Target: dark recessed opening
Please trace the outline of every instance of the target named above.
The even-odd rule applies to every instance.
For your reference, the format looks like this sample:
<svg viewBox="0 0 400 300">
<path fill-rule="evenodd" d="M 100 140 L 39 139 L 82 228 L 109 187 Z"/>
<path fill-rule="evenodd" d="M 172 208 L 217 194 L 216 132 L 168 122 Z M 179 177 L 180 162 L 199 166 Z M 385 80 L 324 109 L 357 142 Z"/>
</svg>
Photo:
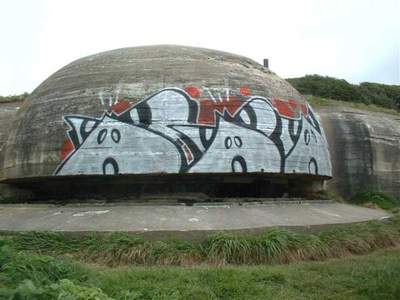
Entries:
<svg viewBox="0 0 400 300">
<path fill-rule="evenodd" d="M 315 176 L 294 175 L 290 176 L 270 176 L 262 173 L 258 174 L 235 174 L 229 175 L 211 174 L 190 174 L 168 175 L 164 174 L 139 176 L 138 175 L 94 176 L 50 177 L 20 179 L 7 183 L 21 189 L 33 191 L 33 201 L 60 200 L 79 200 L 94 199 L 116 201 L 149 199 L 153 197 L 184 198 L 190 199 L 190 195 L 197 195 L 193 201 L 217 201 L 221 198 L 236 198 L 245 197 L 258 198 L 301 197 L 305 195 L 314 188 L 316 182 L 322 183 L 323 178 Z"/>
<path fill-rule="evenodd" d="M 216 185 L 215 196 L 219 198 L 232 197 L 249 197 L 254 198 L 277 197 L 281 197 L 285 196 L 285 192 L 289 196 L 289 187 L 284 184 L 274 183 L 270 181 L 264 180 L 254 180 L 253 182 L 245 183 L 221 183 Z"/>
</svg>

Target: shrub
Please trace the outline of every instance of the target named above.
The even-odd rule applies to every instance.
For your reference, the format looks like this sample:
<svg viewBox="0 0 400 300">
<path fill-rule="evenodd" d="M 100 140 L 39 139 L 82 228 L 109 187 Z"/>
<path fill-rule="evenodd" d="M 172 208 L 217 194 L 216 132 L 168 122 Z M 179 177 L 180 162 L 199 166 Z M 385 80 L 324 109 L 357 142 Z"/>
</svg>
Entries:
<svg viewBox="0 0 400 300">
<path fill-rule="evenodd" d="M 307 95 L 311 95 L 326 98 L 346 101 L 349 102 L 362 102 L 368 104 L 372 104 L 391 109 L 396 109 L 400 111 L 400 85 L 390 85 L 374 83 L 364 82 L 359 85 L 353 85 L 344 80 L 326 76 L 314 75 L 305 75 L 307 76 L 296 78 L 290 78 L 286 80 L 293 85 L 300 93 Z"/>
<path fill-rule="evenodd" d="M 16 102 L 20 101 L 24 101 L 29 95 L 29 94 L 25 92 L 25 93 L 18 95 L 0 96 L 0 103 Z"/>
<path fill-rule="evenodd" d="M 397 199 L 391 196 L 381 192 L 368 191 L 370 192 L 362 192 L 358 193 L 351 198 L 349 202 L 351 203 L 358 204 L 364 204 L 371 203 L 375 204 L 380 207 L 380 208 L 389 210 L 394 208 L 400 205 L 400 201 Z"/>
<path fill-rule="evenodd" d="M 53 284 L 41 286 L 34 283 L 30 280 L 25 280 L 14 289 L 2 291 L 1 290 L 0 297 L 4 297 L 10 300 L 49 300 L 53 299 L 66 300 L 107 300 L 112 299 L 102 292 L 101 289 L 94 287 L 89 287 L 78 285 L 67 279 L 63 279 L 58 282 Z"/>
<path fill-rule="evenodd" d="M 325 98 L 338 99 L 346 101 L 357 102 L 363 102 L 364 98 L 357 86 L 353 85 L 342 79 L 338 79 L 326 76 L 325 77 L 318 75 L 307 75 L 303 77 L 287 79 L 300 93 L 310 95 L 320 96 Z"/>
<path fill-rule="evenodd" d="M 400 86 L 380 84 L 375 83 L 364 82 L 360 84 L 360 90 L 366 100 L 370 103 L 381 106 L 395 109 L 400 110 Z"/>
</svg>

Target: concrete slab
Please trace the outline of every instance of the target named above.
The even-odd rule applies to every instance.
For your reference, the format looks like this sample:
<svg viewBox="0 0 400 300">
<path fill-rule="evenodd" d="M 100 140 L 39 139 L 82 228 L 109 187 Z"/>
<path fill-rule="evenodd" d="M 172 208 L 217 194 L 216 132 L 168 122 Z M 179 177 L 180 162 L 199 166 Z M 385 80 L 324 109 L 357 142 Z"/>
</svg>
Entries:
<svg viewBox="0 0 400 300">
<path fill-rule="evenodd" d="M 310 202 L 256 203 L 251 205 L 227 204 L 205 204 L 193 206 L 177 205 L 132 205 L 128 203 L 110 204 L 79 204 L 59 205 L 37 204 L 6 204 L 0 205 L 0 231 L 37 231 L 41 230 L 67 232 L 104 232 L 119 231 L 136 233 L 157 232 L 187 232 L 200 231 L 205 232 L 223 230 L 252 230 L 273 227 L 308 227 L 324 225 L 351 223 L 390 217 L 388 213 L 382 210 L 366 208 L 327 201 Z"/>
</svg>

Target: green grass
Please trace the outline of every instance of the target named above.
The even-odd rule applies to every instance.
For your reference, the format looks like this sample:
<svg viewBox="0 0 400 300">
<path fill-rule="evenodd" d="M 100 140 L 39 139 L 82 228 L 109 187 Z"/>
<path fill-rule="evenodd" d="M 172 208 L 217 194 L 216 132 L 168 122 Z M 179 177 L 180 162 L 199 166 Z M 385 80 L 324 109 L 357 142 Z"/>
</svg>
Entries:
<svg viewBox="0 0 400 300">
<path fill-rule="evenodd" d="M 366 256 L 355 256 L 321 262 L 312 262 L 270 266 L 238 266 L 212 267 L 208 266 L 186 267 L 125 267 L 111 268 L 89 265 L 72 261 L 71 258 L 59 258 L 19 251 L 3 245 L 0 251 L 0 299 L 135 299 L 397 299 L 400 295 L 400 249 L 380 251 Z"/>
<path fill-rule="evenodd" d="M 351 198 L 348 202 L 355 204 L 362 205 L 372 205 L 370 204 L 376 205 L 381 208 L 384 209 L 388 210 L 392 210 L 399 207 L 400 205 L 400 200 L 393 197 L 387 194 L 380 192 L 376 192 L 370 191 L 368 192 L 364 192 L 358 193 Z"/>
<path fill-rule="evenodd" d="M 298 233 L 283 229 L 271 229 L 256 235 L 243 235 L 224 232 L 213 234 L 203 240 L 197 241 L 175 240 L 149 241 L 137 236 L 121 233 L 94 235 L 87 235 L 76 237 L 60 233 L 40 232 L 27 232 L 3 237 L 3 241 L 18 250 L 26 250 L 44 255 L 61 256 L 68 256 L 80 261 L 113 267 L 129 265 L 178 265 L 185 266 L 205 264 L 209 265 L 246 264 L 274 264 L 295 262 L 307 260 L 321 260 L 355 254 L 365 254 L 377 249 L 400 245 L 400 214 L 386 221 L 374 221 L 330 228 L 315 234 Z"/>
<path fill-rule="evenodd" d="M 367 111 L 385 113 L 393 115 L 400 116 L 400 112 L 394 109 L 385 108 L 381 106 L 379 106 L 372 104 L 367 104 L 360 102 L 354 102 L 344 101 L 314 96 L 308 95 L 307 94 L 306 98 L 312 107 L 349 107 Z"/>
<path fill-rule="evenodd" d="M 391 219 L 329 228 L 316 234 L 301 234 L 281 229 L 273 229 L 257 235 L 241 235 L 226 233 L 218 233 L 200 241 L 169 240 L 161 241 L 151 241 L 138 237 L 120 233 L 104 235 L 76 236 L 45 232 L 31 232 L 0 236 L 0 299 L 149 299 L 400 299 L 400 215 Z"/>
</svg>

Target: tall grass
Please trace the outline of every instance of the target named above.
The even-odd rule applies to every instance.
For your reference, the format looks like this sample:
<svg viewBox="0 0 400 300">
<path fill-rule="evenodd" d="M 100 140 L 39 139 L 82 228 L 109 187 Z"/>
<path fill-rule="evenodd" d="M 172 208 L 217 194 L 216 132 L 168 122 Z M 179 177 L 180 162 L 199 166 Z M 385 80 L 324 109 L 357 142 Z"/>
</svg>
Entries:
<svg viewBox="0 0 400 300">
<path fill-rule="evenodd" d="M 18 251 L 6 245 L 0 248 L 0 299 L 17 300 L 48 300 L 53 299 L 74 300 L 139 299 L 143 300 L 158 299 L 399 299 L 400 291 L 399 277 L 400 269 L 399 250 L 380 251 L 370 255 L 346 258 L 324 262 L 300 263 L 289 265 L 265 266 L 191 267 L 159 267 L 106 268 L 74 262 L 69 258 L 59 258 Z"/>
<path fill-rule="evenodd" d="M 386 248 L 400 245 L 400 216 L 396 215 L 392 219 L 384 221 L 375 221 L 332 228 L 324 230 L 317 234 L 302 234 L 283 229 L 270 229 L 261 234 L 253 235 L 243 235 L 223 232 L 213 234 L 201 241 L 172 240 L 152 241 L 143 238 L 121 233 L 75 237 L 64 235 L 60 233 L 44 233 L 32 232 L 17 234 L 5 239 L 18 250 L 29 250 L 40 254 L 61 255 L 69 255 L 82 261 L 109 266 L 136 265 L 193 265 L 206 264 L 210 265 L 245 264 L 274 264 L 308 260 L 323 260 L 327 258 L 339 257 L 354 254 L 364 254 L 380 248 Z"/>
</svg>

